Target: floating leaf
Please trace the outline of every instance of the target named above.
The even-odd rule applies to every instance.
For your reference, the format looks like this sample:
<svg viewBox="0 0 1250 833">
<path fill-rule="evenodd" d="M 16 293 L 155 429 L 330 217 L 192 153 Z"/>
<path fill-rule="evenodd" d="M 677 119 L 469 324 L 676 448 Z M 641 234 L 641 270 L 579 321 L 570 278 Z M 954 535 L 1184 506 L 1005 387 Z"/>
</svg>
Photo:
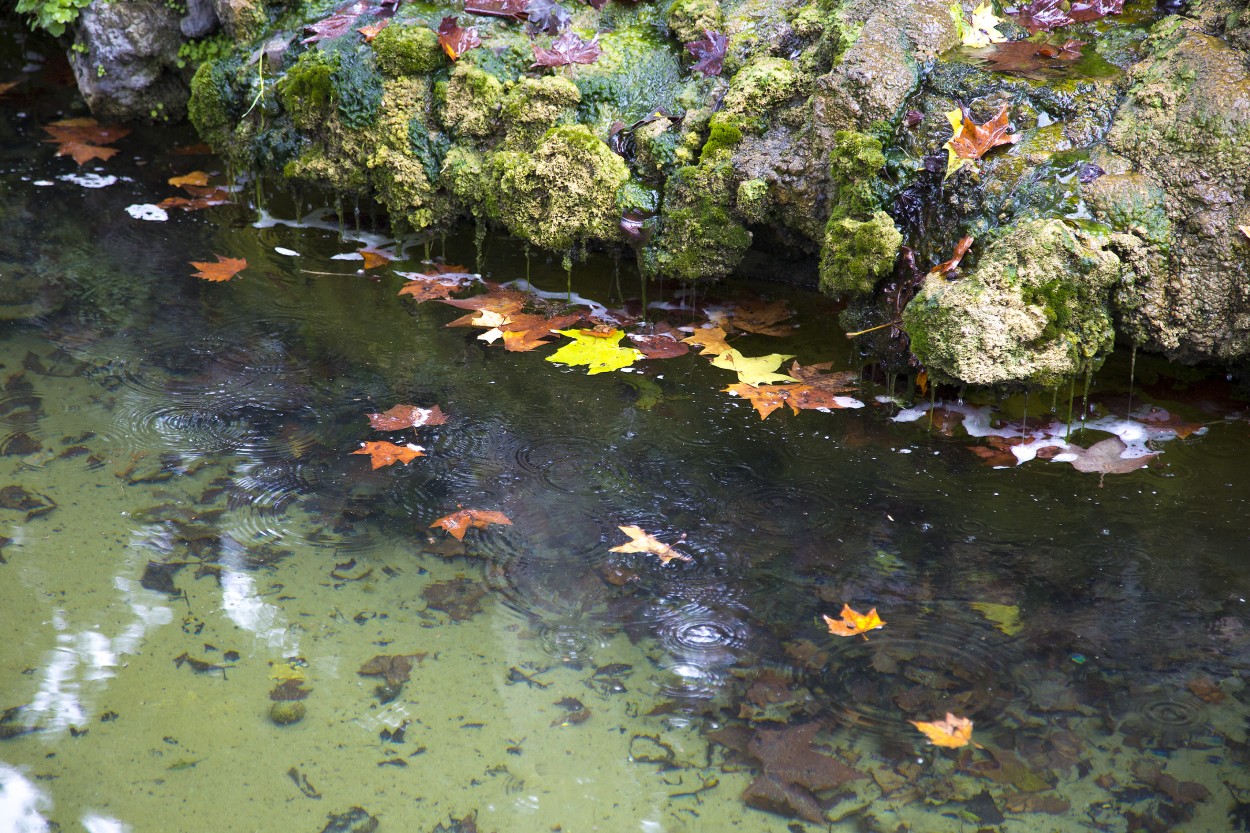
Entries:
<svg viewBox="0 0 1250 833">
<path fill-rule="evenodd" d="M 745 384 L 757 386 L 774 382 L 796 382 L 794 378 L 787 375 L 775 372 L 782 362 L 793 357 L 792 355 L 772 354 L 756 357 L 746 357 L 737 350 L 732 348 L 717 355 L 711 362 L 713 366 L 734 371 L 738 374 L 739 381 Z"/>
<path fill-rule="evenodd" d="M 173 177 L 167 180 L 168 184 L 175 186 L 193 185 L 196 186 L 207 186 L 210 178 L 208 173 L 201 171 L 194 171 L 180 176 Z"/>
<path fill-rule="evenodd" d="M 390 262 L 394 258 L 388 253 L 366 247 L 356 251 L 363 258 L 363 266 L 366 270 L 383 266 Z"/>
<path fill-rule="evenodd" d="M 630 537 L 630 541 L 610 549 L 611 552 L 631 553 L 642 552 L 654 554 L 665 564 L 673 560 L 692 561 L 691 557 L 676 550 L 672 546 L 663 543 L 637 526 L 633 525 L 618 526 L 621 531 Z"/>
<path fill-rule="evenodd" d="M 157 204 L 163 208 L 179 208 L 186 211 L 191 211 L 224 204 L 231 203 L 231 193 L 220 187 L 203 187 L 187 184 L 182 186 L 187 192 L 192 194 L 192 198 L 178 197 L 169 197 Z"/>
<path fill-rule="evenodd" d="M 361 448 L 351 453 L 370 456 L 373 470 L 399 462 L 406 465 L 419 456 L 425 456 L 423 448 L 411 443 L 402 446 L 384 441 L 361 442 Z"/>
<path fill-rule="evenodd" d="M 845 603 L 840 615 L 841 620 L 825 615 L 821 616 L 831 634 L 846 637 L 863 634 L 870 630 L 882 628 L 886 623 L 879 616 L 875 607 L 866 614 L 862 614 L 852 609 Z"/>
<path fill-rule="evenodd" d="M 692 335 L 686 338 L 682 339 L 683 343 L 699 346 L 702 354 L 718 355 L 732 349 L 726 342 L 726 332 L 721 326 L 697 328 Z"/>
<path fill-rule="evenodd" d="M 547 357 L 547 361 L 572 365 L 585 365 L 589 367 L 588 376 L 621 369 L 631 365 L 644 355 L 638 350 L 631 347 L 620 347 L 619 343 L 624 334 L 620 329 L 614 329 L 604 332 L 582 329 L 557 330 L 560 334 L 573 338 L 572 342 L 563 346 L 553 354 Z"/>
<path fill-rule="evenodd" d="M 481 40 L 475 27 L 463 28 L 459 26 L 457 17 L 448 16 L 443 18 L 437 30 L 438 40 L 444 51 L 452 61 L 456 61 L 467 50 L 481 45 Z"/>
<path fill-rule="evenodd" d="M 594 63 L 602 53 L 597 35 L 588 42 L 571 30 L 566 30 L 552 42 L 551 49 L 544 49 L 536 44 L 532 45 L 535 60 L 531 67 L 557 67 L 572 64 L 587 64 Z"/>
<path fill-rule="evenodd" d="M 208 281 L 219 282 L 229 280 L 247 266 L 247 260 L 240 258 L 227 258 L 216 254 L 217 262 L 213 263 L 207 262 L 190 262 L 198 271 L 192 275 Z"/>
<path fill-rule="evenodd" d="M 117 149 L 103 146 L 117 141 L 131 132 L 129 128 L 101 125 L 94 119 L 86 117 L 61 120 L 44 126 L 43 130 L 51 137 L 43 141 L 58 145 L 57 155 L 70 155 L 80 167 L 92 158 L 106 161 L 118 152 Z"/>
<path fill-rule="evenodd" d="M 1086 450 L 1076 446 L 1069 446 L 1063 450 L 1069 454 L 1076 454 L 1075 459 L 1070 460 L 1073 467 L 1082 472 L 1096 472 L 1102 475 L 1128 473 L 1147 466 L 1151 459 L 1157 456 L 1157 452 L 1128 457 L 1122 456 L 1128 447 L 1119 437 L 1111 437 L 1094 444 Z"/>
<path fill-rule="evenodd" d="M 493 510 L 465 509 L 460 509 L 434 521 L 429 526 L 442 528 L 458 540 L 463 540 L 465 534 L 470 527 L 483 529 L 492 524 L 501 525 L 511 525 L 512 521 L 501 512 Z"/>
<path fill-rule="evenodd" d="M 702 73 L 705 77 L 716 76 L 720 75 L 726 53 L 728 40 L 727 36 L 721 33 L 705 29 L 701 38 L 685 44 L 686 49 L 697 59 L 691 71 Z"/>
<path fill-rule="evenodd" d="M 421 408 L 414 405 L 398 404 L 383 412 L 367 414 L 371 427 L 378 430 L 390 431 L 421 427 L 428 425 L 437 425 L 444 424 L 448 418 L 437 405 L 427 408 Z"/>
<path fill-rule="evenodd" d="M 1008 39 L 996 27 L 1004 21 L 995 14 L 992 5 L 987 2 L 979 5 L 974 9 L 972 16 L 964 29 L 962 39 L 964 45 L 975 48 L 983 47 L 993 43 L 1004 42 Z"/>
<path fill-rule="evenodd" d="M 971 738 L 973 724 L 970 719 L 958 717 L 948 711 L 944 720 L 932 722 L 910 721 L 913 725 L 923 733 L 933 745 L 950 748 L 960 748 L 972 743 Z"/>
<path fill-rule="evenodd" d="M 964 166 L 968 161 L 980 159 L 986 152 L 999 145 L 1013 144 L 1019 140 L 1019 133 L 1008 134 L 1008 105 L 1004 103 L 999 112 L 993 119 L 979 125 L 974 122 L 966 107 L 951 111 L 946 114 L 954 132 L 952 138 L 943 145 L 948 151 L 947 178 Z"/>
</svg>

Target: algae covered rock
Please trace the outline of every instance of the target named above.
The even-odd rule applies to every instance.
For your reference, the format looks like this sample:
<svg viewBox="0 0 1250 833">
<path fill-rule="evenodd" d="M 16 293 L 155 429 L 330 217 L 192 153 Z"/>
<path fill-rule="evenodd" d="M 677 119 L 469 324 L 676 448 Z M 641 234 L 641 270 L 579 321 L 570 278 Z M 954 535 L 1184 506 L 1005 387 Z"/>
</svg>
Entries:
<svg viewBox="0 0 1250 833">
<path fill-rule="evenodd" d="M 1109 147 L 1132 163 L 1138 178 L 1124 181 L 1118 189 L 1104 188 L 1096 204 L 1098 218 L 1131 240 L 1121 240 L 1141 268 L 1134 270 L 1132 283 L 1119 293 L 1119 311 L 1130 334 L 1141 345 L 1180 360 L 1239 360 L 1250 356 L 1250 313 L 1245 292 L 1250 282 L 1250 242 L 1237 226 L 1250 224 L 1250 74 L 1245 53 L 1175 17 L 1156 26 L 1153 55 L 1132 70 L 1134 85 L 1115 118 L 1108 140 Z"/>
<path fill-rule="evenodd" d="M 1109 294 L 1120 274 L 1120 260 L 1092 239 L 1082 238 L 1060 220 L 1039 220 L 1019 224 L 989 244 L 979 262 L 964 278 L 951 281 L 940 275 L 929 274 L 920 291 L 904 310 L 903 325 L 911 340 L 911 349 L 935 379 L 954 380 L 976 385 L 1019 383 L 1051 388 L 1062 380 L 1097 367 L 1114 346 L 1114 332 L 1109 307 Z"/>
<path fill-rule="evenodd" d="M 629 180 L 629 172 L 623 160 L 609 149 L 606 144 L 580 124 L 549 128 L 532 152 L 505 150 L 491 155 L 482 172 L 488 185 L 485 194 L 487 215 L 500 222 L 514 235 L 542 248 L 566 252 L 575 245 L 592 239 L 603 240 L 615 237 L 619 218 L 616 203 L 616 192 Z"/>
</svg>

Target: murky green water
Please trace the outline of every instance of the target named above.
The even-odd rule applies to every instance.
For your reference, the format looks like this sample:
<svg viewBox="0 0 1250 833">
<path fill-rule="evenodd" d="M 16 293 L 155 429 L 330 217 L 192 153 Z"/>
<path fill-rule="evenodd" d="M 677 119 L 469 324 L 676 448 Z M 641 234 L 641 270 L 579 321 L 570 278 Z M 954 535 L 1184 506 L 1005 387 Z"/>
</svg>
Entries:
<svg viewBox="0 0 1250 833">
<path fill-rule="evenodd" d="M 857 830 L 1222 831 L 1250 826 L 1246 692 L 1250 430 L 1227 385 L 1159 380 L 1143 361 L 1131 402 L 1122 373 L 1095 382 L 1089 419 L 1160 455 L 1144 470 L 1100 477 L 1051 460 L 993 469 L 968 448 L 990 446 L 959 425 L 959 402 L 907 423 L 869 380 L 858 394 L 866 408 L 758 417 L 748 404 L 720 392 L 734 377 L 694 354 L 595 376 L 476 340 L 479 331 L 443 327 L 463 311 L 399 299 L 397 270 L 419 270 L 420 243 L 401 262 L 359 274 L 360 261 L 333 259 L 375 240 L 289 196 L 245 189 L 236 204 L 144 222 L 125 211 L 178 193 L 165 179 L 215 162 L 168 152 L 192 137 L 157 131 L 124 139 L 115 158 L 78 167 L 41 139 L 40 126 L 70 114 L 48 67 L 29 73 L 30 92 L 1 102 L 0 284 L 8 295 L 0 346 L 0 824 L 0 830 L 273 831 L 406 831 Z M 764 285 L 721 287 L 718 296 L 786 298 L 800 313 L 797 335 L 734 341 L 748 356 L 777 351 L 848 366 L 848 348 L 820 298 Z M 601 258 L 576 269 L 574 289 L 612 307 L 639 294 L 636 275 Z M 402 432 L 373 432 L 364 416 L 399 403 L 441 406 L 448 423 Z M 513 524 L 470 531 L 460 548 L 429 523 L 461 506 L 504 511 Z M 909 723 L 969 716 L 979 748 L 936 749 Z M 373 438 L 420 442 L 428 456 L 375 471 L 353 450 Z M 878 609 L 887 626 L 861 637 L 837 638 L 820 621 L 844 605 Z M 488 238 L 480 269 L 496 281 L 516 280 L 528 267 L 514 243 Z M 609 551 L 634 524 L 679 547 L 688 561 Z M 243 256 L 249 267 L 230 283 L 199 282 L 188 263 Z M 475 263 L 472 229 L 432 247 L 450 262 Z M 555 292 L 565 287 L 559 264 L 531 263 L 534 281 Z M 1002 415 L 1050 411 L 1037 397 L 1004 404 Z M 302 720 L 277 726 L 271 712 L 303 706 Z M 648 300 L 673 299 L 673 287 L 650 286 Z"/>
</svg>

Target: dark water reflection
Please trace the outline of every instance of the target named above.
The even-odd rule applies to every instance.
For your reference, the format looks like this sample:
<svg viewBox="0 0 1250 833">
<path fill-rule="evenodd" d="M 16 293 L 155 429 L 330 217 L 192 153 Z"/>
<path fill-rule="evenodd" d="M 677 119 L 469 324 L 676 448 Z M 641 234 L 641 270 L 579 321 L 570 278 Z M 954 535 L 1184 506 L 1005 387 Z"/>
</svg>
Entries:
<svg viewBox="0 0 1250 833">
<path fill-rule="evenodd" d="M 0 326 L 0 487 L 13 486 L 0 517 L 0 622 L 11 638 L 0 647 L 0 830 L 137 830 L 319 829 L 358 806 L 388 829 L 441 830 L 474 812 L 481 830 L 762 830 L 804 825 L 752 806 L 798 815 L 814 799 L 840 830 L 910 829 L 1223 830 L 1250 792 L 1245 766 L 1247 718 L 1247 427 L 1239 417 L 1166 445 L 1150 469 L 1099 479 L 1054 462 L 991 470 L 967 452 L 971 439 L 889 421 L 895 406 L 760 418 L 719 391 L 729 377 L 692 354 L 628 374 L 588 375 L 476 342 L 473 331 L 444 329 L 457 310 L 396 299 L 397 277 L 353 275 L 354 232 L 325 223 L 254 226 L 251 206 L 229 206 L 156 224 L 130 219 L 124 207 L 165 195 L 164 177 L 198 166 L 140 143 L 99 171 L 124 178 L 93 190 L 56 178 L 75 169 L 38 142 L 38 125 L 60 116 L 31 98 L 6 103 L 2 278 L 40 297 L 43 309 Z M 385 436 L 422 445 L 429 456 L 374 472 L 353 450 L 373 434 L 364 415 L 400 402 L 442 406 L 449 423 Z M 751 336 L 749 353 L 797 352 L 803 361 L 846 360 L 841 341 L 816 312 L 804 312 L 801 335 L 782 343 Z M 950 713 L 973 718 L 979 750 L 928 747 L 910 723 Z M 459 505 L 503 510 L 513 525 L 471 532 L 461 547 L 428 524 Z M 832 789 L 797 761 L 814 722 L 818 747 L 866 776 Z M 844 605 L 879 608 L 887 626 L 864 637 L 836 638 L 820 622 Z M 307 718 L 280 728 L 269 719 L 271 689 L 288 678 L 308 684 Z M 248 270 L 229 284 L 197 283 L 187 263 L 216 253 L 248 258 Z M 610 551 L 634 524 L 679 547 L 687 561 Z M 385 690 L 355 670 L 377 654 L 412 656 L 411 678 Z M 612 303 L 610 261 L 578 266 L 577 291 Z M 504 281 L 527 269 L 511 242 L 495 240 L 483 268 Z M 433 243 L 453 261 L 473 262 L 472 234 Z M 532 263 L 535 280 L 560 289 L 559 265 Z M 298 217 L 289 195 L 270 194 L 273 217 Z M 794 749 L 782 755 L 766 739 L 788 726 Z"/>
</svg>

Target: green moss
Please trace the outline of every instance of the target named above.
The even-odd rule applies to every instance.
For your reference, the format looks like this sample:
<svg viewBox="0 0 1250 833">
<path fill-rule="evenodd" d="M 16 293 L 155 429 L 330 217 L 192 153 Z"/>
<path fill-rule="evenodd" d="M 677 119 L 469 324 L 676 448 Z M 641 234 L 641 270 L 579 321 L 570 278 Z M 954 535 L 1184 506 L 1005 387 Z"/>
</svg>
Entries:
<svg viewBox="0 0 1250 833">
<path fill-rule="evenodd" d="M 288 162 L 283 168 L 283 174 L 286 178 L 300 180 L 330 188 L 341 193 L 356 194 L 366 194 L 371 186 L 371 178 L 362 160 L 353 160 L 349 163 L 345 162 L 344 156 L 339 150 L 329 151 L 323 145 L 309 145 L 298 157 Z"/>
<path fill-rule="evenodd" d="M 544 249 L 565 252 L 578 243 L 590 240 L 614 240 L 618 235 L 617 191 L 629 180 L 629 172 L 624 162 L 583 125 L 567 125 L 549 128 L 531 152 L 507 150 L 497 152 L 488 157 L 483 173 L 487 181 L 484 203 L 487 215 L 502 224 L 514 235 Z"/>
<path fill-rule="evenodd" d="M 886 165 L 882 144 L 873 137 L 853 131 L 837 131 L 830 154 L 830 218 L 826 226 L 819 269 L 821 290 L 833 294 L 869 294 L 879 280 L 890 273 L 903 238 L 889 215 L 879 209 L 880 202 L 873 190 L 877 174 Z"/>
<path fill-rule="evenodd" d="M 771 205 L 768 182 L 761 179 L 753 179 L 741 182 L 738 186 L 736 196 L 737 209 L 740 214 L 751 223 L 761 224 L 766 222 Z"/>
<path fill-rule="evenodd" d="M 332 77 L 335 69 L 336 61 L 321 50 L 313 49 L 304 53 L 287 71 L 276 87 L 284 109 L 296 127 L 302 130 L 312 131 L 322 124 L 334 101 L 335 92 Z"/>
<path fill-rule="evenodd" d="M 632 211 L 651 213 L 657 210 L 659 206 L 659 195 L 655 190 L 646 187 L 632 178 L 617 191 L 616 202 L 617 208 L 622 214 Z"/>
<path fill-rule="evenodd" d="M 338 112 L 345 125 L 355 128 L 362 128 L 373 124 L 377 118 L 383 95 L 382 79 L 378 71 L 372 51 L 347 39 L 334 41 L 337 60 L 331 75 L 331 82 L 334 88 Z"/>
<path fill-rule="evenodd" d="M 460 145 L 452 145 L 444 158 L 441 174 L 441 182 L 463 205 L 475 214 L 481 213 L 484 209 L 488 184 L 485 174 L 486 162 L 484 155 L 476 150 Z"/>
<path fill-rule="evenodd" d="M 741 117 L 743 125 L 748 125 L 761 132 L 768 126 L 771 111 L 800 93 L 801 75 L 791 62 L 785 59 L 765 56 L 757 58 L 744 66 L 733 77 L 723 102 L 723 111 L 726 115 Z"/>
<path fill-rule="evenodd" d="M 718 0 L 674 0 L 667 13 L 667 24 L 679 42 L 691 42 L 699 39 L 705 30 L 724 31 L 724 17 Z"/>
<path fill-rule="evenodd" d="M 599 133 L 606 133 L 612 122 L 619 120 L 629 125 L 659 108 L 672 112 L 676 109 L 675 96 L 681 85 L 682 69 L 671 46 L 660 39 L 647 36 L 642 29 L 632 28 L 599 34 L 602 55 L 594 63 L 578 67 L 573 79 L 581 95 L 577 119 Z"/>
<path fill-rule="evenodd" d="M 448 80 L 437 85 L 436 96 L 439 102 L 439 116 L 442 122 L 455 136 L 483 137 L 497 129 L 500 105 L 504 95 L 504 85 L 495 77 L 474 66 L 462 62 L 456 66 Z"/>
<path fill-rule="evenodd" d="M 821 291 L 831 294 L 869 294 L 880 279 L 891 273 L 902 239 L 892 219 L 883 211 L 877 211 L 866 222 L 845 217 L 828 222 L 819 265 Z"/>
<path fill-rule="evenodd" d="M 677 168 L 666 182 L 663 207 L 656 237 L 641 253 L 640 266 L 647 275 L 675 277 L 687 281 L 724 277 L 732 273 L 751 244 L 752 238 L 745 226 L 727 210 L 733 198 L 733 168 L 726 152 L 698 165 Z"/>
<path fill-rule="evenodd" d="M 199 66 L 191 82 L 191 95 L 188 105 L 188 116 L 202 139 L 218 150 L 224 149 L 227 145 L 238 115 L 238 104 L 241 94 L 236 80 L 239 63 L 237 59 L 207 61 Z"/>
<path fill-rule="evenodd" d="M 1082 189 L 1095 216 L 1116 231 L 1130 233 L 1165 252 L 1170 248 L 1174 230 L 1166 212 L 1167 194 L 1148 177 L 1138 173 L 1110 174 L 1100 177 Z"/>
<path fill-rule="evenodd" d="M 669 170 L 677 165 L 676 150 L 681 136 L 667 120 L 661 120 L 639 127 L 633 134 L 636 149 L 635 158 L 635 167 L 639 174 L 653 181 L 661 181 Z"/>
<path fill-rule="evenodd" d="M 387 76 L 420 75 L 432 72 L 445 65 L 446 60 L 435 31 L 423 25 L 405 25 L 393 23 L 380 31 L 370 44 L 376 57 L 378 69 Z"/>
<path fill-rule="evenodd" d="M 742 141 L 742 130 L 734 124 L 722 118 L 720 114 L 716 114 L 709 123 L 709 135 L 701 150 L 701 160 L 710 159 L 722 150 L 731 150 Z"/>
<path fill-rule="evenodd" d="M 505 145 L 510 149 L 524 149 L 532 147 L 552 126 L 572 120 L 574 109 L 580 100 L 580 92 L 570 80 L 561 76 L 544 76 L 539 78 L 523 78 L 511 88 L 501 102 L 500 117 L 505 133 Z"/>
</svg>

